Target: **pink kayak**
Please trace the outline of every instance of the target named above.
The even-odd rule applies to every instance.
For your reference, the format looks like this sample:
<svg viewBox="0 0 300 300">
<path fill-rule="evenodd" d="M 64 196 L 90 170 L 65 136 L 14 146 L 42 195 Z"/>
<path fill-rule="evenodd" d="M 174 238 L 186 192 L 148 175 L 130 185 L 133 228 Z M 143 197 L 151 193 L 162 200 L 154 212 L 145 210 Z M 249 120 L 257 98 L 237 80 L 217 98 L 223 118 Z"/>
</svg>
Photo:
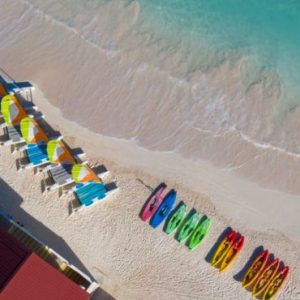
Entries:
<svg viewBox="0 0 300 300">
<path fill-rule="evenodd" d="M 147 221 L 149 218 L 153 216 L 162 202 L 167 193 L 167 186 L 163 183 L 156 188 L 147 201 L 144 206 L 141 212 L 140 217 L 143 221 Z"/>
</svg>

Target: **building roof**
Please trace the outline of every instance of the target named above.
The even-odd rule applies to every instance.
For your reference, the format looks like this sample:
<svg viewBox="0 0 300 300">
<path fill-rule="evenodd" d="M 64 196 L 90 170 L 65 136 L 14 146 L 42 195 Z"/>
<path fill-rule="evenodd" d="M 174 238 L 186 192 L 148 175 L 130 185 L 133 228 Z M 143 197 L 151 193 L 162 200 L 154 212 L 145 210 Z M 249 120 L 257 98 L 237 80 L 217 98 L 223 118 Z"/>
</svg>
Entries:
<svg viewBox="0 0 300 300">
<path fill-rule="evenodd" d="M 9 282 L 0 294 L 0 300 L 54 300 L 85 300 L 89 299 L 89 294 L 64 275 L 56 270 L 50 265 L 35 254 L 33 252 L 20 267 L 20 268 L 14 276 Z"/>
<path fill-rule="evenodd" d="M 5 286 L 19 268 L 24 261 L 30 253 L 30 251 L 17 240 L 6 232 L 0 229 L 0 292 Z"/>
</svg>

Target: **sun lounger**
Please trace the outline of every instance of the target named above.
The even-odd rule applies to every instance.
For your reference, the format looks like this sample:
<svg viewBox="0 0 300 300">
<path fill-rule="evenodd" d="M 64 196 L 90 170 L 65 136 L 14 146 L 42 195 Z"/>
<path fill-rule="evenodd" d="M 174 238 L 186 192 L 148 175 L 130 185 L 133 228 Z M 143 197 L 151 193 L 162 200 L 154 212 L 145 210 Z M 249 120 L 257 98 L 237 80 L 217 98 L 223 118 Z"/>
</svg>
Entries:
<svg viewBox="0 0 300 300">
<path fill-rule="evenodd" d="M 47 191 L 51 191 L 57 189 L 61 187 L 64 187 L 73 183 L 75 183 L 74 179 L 72 175 L 72 169 L 73 165 L 69 164 L 51 164 L 43 169 L 43 172 L 47 172 L 51 181 L 46 184 L 46 189 Z M 96 175 L 100 178 L 98 179 L 102 179 L 110 172 L 103 165 L 96 168 Z M 87 161 L 83 163 L 86 165 Z"/>
<path fill-rule="evenodd" d="M 17 160 L 17 164 L 18 170 L 26 169 L 36 167 L 47 167 L 44 171 L 49 171 L 53 168 L 66 164 L 71 164 L 81 161 L 82 156 L 86 154 L 83 152 L 73 154 L 73 151 L 66 148 L 64 142 L 63 144 L 60 137 L 57 139 L 52 139 L 47 143 L 29 144 L 19 149 L 24 152 L 24 157 Z M 67 152 L 60 152 L 60 157 L 50 149 L 49 151 L 49 145 L 55 145 L 55 147 L 62 146 L 61 150 L 62 149 L 66 149 Z"/>
<path fill-rule="evenodd" d="M 9 127 L 4 128 L 4 138 L 0 143 L 0 145 L 6 146 L 9 145 L 17 145 L 25 143 L 25 141 L 23 137 L 21 136 L 20 129 L 19 127 L 7 126 Z"/>
<path fill-rule="evenodd" d="M 24 92 L 30 92 L 34 90 L 35 90 L 35 88 L 31 83 L 27 81 L 28 82 L 17 82 L 11 81 L 5 83 L 5 89 L 8 94 L 18 94 Z"/>
<path fill-rule="evenodd" d="M 43 166 L 50 163 L 47 153 L 47 144 L 43 143 L 39 144 L 26 145 L 24 152 L 25 156 L 24 157 L 17 160 L 17 166 L 18 170 L 31 168 L 32 167 L 38 167 Z"/>
<path fill-rule="evenodd" d="M 115 189 L 108 189 L 106 185 L 104 184 L 105 183 L 92 181 L 85 184 L 81 183 L 77 184 L 75 188 L 74 189 L 74 193 L 77 199 L 81 206 L 86 207 L 91 206 L 100 200 L 104 199 L 105 198 L 110 194 L 111 194 L 117 190 L 117 188 L 114 184 Z"/>
<path fill-rule="evenodd" d="M 47 191 L 51 191 L 64 186 L 74 183 L 71 172 L 72 168 L 72 164 L 67 164 L 61 165 L 63 164 L 52 164 L 48 166 L 43 170 L 43 171 L 48 173 L 49 177 L 50 180 L 51 178 L 51 183 L 47 183 L 45 187 Z M 47 182 L 46 180 L 45 183 Z"/>
</svg>

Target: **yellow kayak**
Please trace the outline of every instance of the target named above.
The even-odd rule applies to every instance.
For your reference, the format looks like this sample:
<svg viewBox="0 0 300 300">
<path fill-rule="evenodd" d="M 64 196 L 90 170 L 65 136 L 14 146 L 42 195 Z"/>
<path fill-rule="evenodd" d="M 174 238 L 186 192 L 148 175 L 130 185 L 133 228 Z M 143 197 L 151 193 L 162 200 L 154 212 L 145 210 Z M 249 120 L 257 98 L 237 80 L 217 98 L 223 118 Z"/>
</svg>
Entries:
<svg viewBox="0 0 300 300">
<path fill-rule="evenodd" d="M 259 276 L 263 269 L 264 269 L 269 258 L 269 254 L 268 250 L 264 250 L 254 261 L 249 268 L 244 276 L 242 280 L 242 285 L 245 289 L 246 288 L 253 284 Z"/>
<path fill-rule="evenodd" d="M 289 271 L 290 271 L 289 267 L 285 267 L 279 272 L 277 274 L 274 278 L 270 283 L 264 293 L 262 300 L 273 300 L 275 296 L 282 287 L 283 285 L 286 281 L 288 277 Z"/>
<path fill-rule="evenodd" d="M 218 246 L 215 252 L 211 261 L 212 266 L 216 267 L 222 260 L 225 256 L 228 251 L 232 246 L 236 236 L 236 232 L 233 230 L 232 229 Z"/>
<path fill-rule="evenodd" d="M 244 236 L 238 235 L 236 235 L 236 237 L 232 245 L 227 252 L 222 260 L 220 268 L 219 267 L 220 272 L 222 272 L 228 268 L 230 267 L 230 266 L 238 256 L 243 247 L 245 239 Z"/>
</svg>

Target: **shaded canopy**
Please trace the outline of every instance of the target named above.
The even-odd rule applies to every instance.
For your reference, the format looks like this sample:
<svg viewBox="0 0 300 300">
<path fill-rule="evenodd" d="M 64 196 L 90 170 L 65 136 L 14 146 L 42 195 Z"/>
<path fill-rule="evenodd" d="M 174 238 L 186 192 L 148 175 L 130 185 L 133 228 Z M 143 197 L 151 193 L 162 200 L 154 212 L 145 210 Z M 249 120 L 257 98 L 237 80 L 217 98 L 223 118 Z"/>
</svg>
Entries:
<svg viewBox="0 0 300 300">
<path fill-rule="evenodd" d="M 3 115 L 3 117 L 7 126 L 14 126 L 19 125 L 22 119 L 28 116 L 24 108 L 18 100 L 14 95 L 7 95 L 2 98 L 1 105 L 1 112 Z"/>
<path fill-rule="evenodd" d="M 96 182 L 100 182 L 101 181 L 99 178 L 91 168 L 86 164 L 75 164 L 72 169 L 72 176 L 75 182 L 79 183 L 81 182 L 83 183 L 92 180 Z"/>
<path fill-rule="evenodd" d="M 64 141 L 55 140 L 51 140 L 53 141 L 48 142 L 47 147 L 47 152 L 49 159 L 52 163 L 66 163 L 73 164 L 76 162 L 75 159 L 66 146 L 63 142 Z"/>
<path fill-rule="evenodd" d="M 48 142 L 48 138 L 45 132 L 40 126 L 37 122 L 37 121 L 31 118 L 28 117 L 21 120 L 20 126 L 21 132 L 27 144 L 33 144 L 41 142 L 45 142 L 46 143 Z"/>
</svg>

